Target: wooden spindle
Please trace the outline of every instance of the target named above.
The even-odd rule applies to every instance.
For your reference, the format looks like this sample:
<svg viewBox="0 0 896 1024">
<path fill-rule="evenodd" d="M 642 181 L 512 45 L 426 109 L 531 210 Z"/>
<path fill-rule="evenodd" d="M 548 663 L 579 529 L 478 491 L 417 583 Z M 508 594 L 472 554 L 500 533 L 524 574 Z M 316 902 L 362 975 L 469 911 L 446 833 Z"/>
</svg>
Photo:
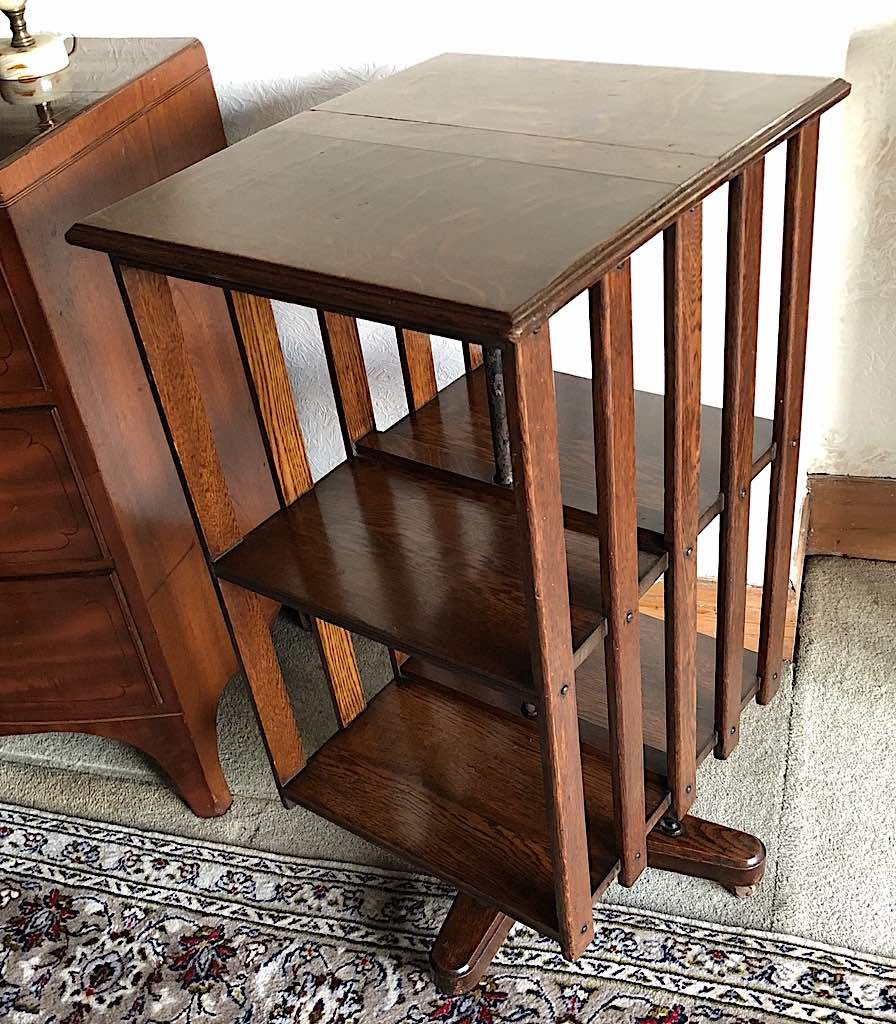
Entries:
<svg viewBox="0 0 896 1024">
<path fill-rule="evenodd" d="M 409 411 L 414 412 L 420 409 L 435 397 L 438 392 L 430 335 L 396 327 L 396 336 L 403 380 Z"/>
<path fill-rule="evenodd" d="M 513 481 L 513 473 L 510 449 L 510 442 L 504 380 L 502 351 L 496 347 L 486 347 L 484 351 L 484 359 L 487 394 L 495 468 L 494 481 L 503 486 L 510 486 Z"/>
<path fill-rule="evenodd" d="M 715 702 L 716 757 L 727 758 L 738 744 L 741 711 L 750 496 L 752 478 L 756 360 L 758 328 L 764 170 L 762 158 L 748 167 L 729 185 L 726 320 L 721 452 L 721 488 L 724 499 L 720 528 L 720 556 L 717 615 Z"/>
<path fill-rule="evenodd" d="M 212 430 L 188 352 L 167 277 L 123 265 L 116 274 L 175 460 L 185 482 L 187 495 L 208 559 L 213 560 L 243 539 L 234 506 L 215 445 Z M 278 782 L 283 785 L 305 766 L 305 753 L 265 617 L 260 596 L 219 581 L 219 595 L 251 691 L 269 759 Z"/>
<path fill-rule="evenodd" d="M 330 373 L 337 410 L 347 456 L 353 457 L 355 443 L 376 428 L 374 414 L 356 318 L 319 310 L 319 324 Z"/>
<path fill-rule="evenodd" d="M 247 381 L 255 403 L 262 435 L 265 440 L 273 475 L 282 507 L 292 503 L 313 487 L 313 480 L 289 377 L 272 309 L 268 301 L 247 293 L 234 292 L 227 295 L 234 332 L 246 369 Z M 340 726 L 344 727 L 367 706 L 351 635 L 343 628 L 312 618 L 310 625 L 315 638 Z"/>
<path fill-rule="evenodd" d="M 538 717 L 560 937 L 565 955 L 574 960 L 593 939 L 592 905 L 570 617 L 567 567 L 560 480 L 556 408 L 548 324 L 507 349 L 504 368 L 513 460 L 515 497 L 520 534 L 521 569 L 531 638 L 533 683 L 541 707 Z M 641 798 L 642 832 L 644 821 L 643 790 Z"/>
<path fill-rule="evenodd" d="M 603 597 L 608 630 L 605 640 L 605 653 L 616 837 L 621 863 L 619 879 L 623 885 L 632 886 L 646 865 L 646 839 L 639 608 L 634 399 L 630 262 L 608 273 L 590 292 L 595 453 L 600 560 Z M 612 494 L 612 502 L 602 499 Z"/>
<path fill-rule="evenodd" d="M 758 663 L 759 684 L 758 703 L 767 705 L 778 691 L 782 666 L 796 495 L 806 349 L 819 125 L 817 118 L 788 141 L 785 198 L 781 296 L 773 436 L 777 453 L 772 464 Z"/>
<path fill-rule="evenodd" d="M 664 232 L 665 365 L 666 369 L 665 425 L 665 539 L 669 560 L 664 589 L 665 608 L 667 761 L 672 813 L 679 819 L 685 815 L 696 796 L 696 726 L 697 704 L 696 656 L 697 637 L 697 541 L 699 530 L 699 481 L 701 429 L 700 382 L 702 311 L 702 210 L 698 204 Z"/>
</svg>

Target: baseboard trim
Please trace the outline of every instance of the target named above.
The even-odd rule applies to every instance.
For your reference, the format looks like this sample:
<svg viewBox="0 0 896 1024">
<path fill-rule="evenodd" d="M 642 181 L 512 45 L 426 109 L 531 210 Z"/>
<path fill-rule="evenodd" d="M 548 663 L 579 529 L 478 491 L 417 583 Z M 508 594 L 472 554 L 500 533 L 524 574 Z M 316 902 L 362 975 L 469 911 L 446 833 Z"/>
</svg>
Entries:
<svg viewBox="0 0 896 1024">
<path fill-rule="evenodd" d="M 697 618 L 698 632 L 715 638 L 716 632 L 717 581 L 712 579 L 699 579 L 697 586 L 698 611 Z M 761 614 L 762 588 L 757 586 L 748 586 L 746 596 L 745 630 L 744 645 L 746 649 L 758 652 Z M 791 587 L 789 592 L 785 632 L 784 659 L 793 660 L 798 610 L 798 593 Z M 659 580 L 643 597 L 639 606 L 642 613 L 662 620 L 664 603 L 663 581 Z"/>
<path fill-rule="evenodd" d="M 813 474 L 808 477 L 809 503 L 809 525 L 806 555 L 834 555 L 890 561 L 896 561 L 896 479 Z"/>
</svg>

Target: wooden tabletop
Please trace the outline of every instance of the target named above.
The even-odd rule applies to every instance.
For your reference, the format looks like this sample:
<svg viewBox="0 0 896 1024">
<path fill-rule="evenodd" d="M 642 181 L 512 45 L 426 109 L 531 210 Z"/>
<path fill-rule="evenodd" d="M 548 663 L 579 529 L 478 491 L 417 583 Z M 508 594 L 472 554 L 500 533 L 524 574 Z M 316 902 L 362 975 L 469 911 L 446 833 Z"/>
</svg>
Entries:
<svg viewBox="0 0 896 1024">
<path fill-rule="evenodd" d="M 831 79 L 446 54 L 291 118 L 74 226 L 68 239 L 145 266 L 195 279 L 469 340 L 513 340 L 539 323 L 681 213 L 753 159 L 849 93 L 848 83 Z"/>
</svg>

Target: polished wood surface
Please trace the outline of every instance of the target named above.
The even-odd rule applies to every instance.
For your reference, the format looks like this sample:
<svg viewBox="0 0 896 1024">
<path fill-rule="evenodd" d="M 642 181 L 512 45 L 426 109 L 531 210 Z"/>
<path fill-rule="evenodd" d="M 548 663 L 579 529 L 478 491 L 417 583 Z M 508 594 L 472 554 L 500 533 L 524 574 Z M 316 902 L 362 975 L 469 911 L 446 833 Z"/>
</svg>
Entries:
<svg viewBox="0 0 896 1024">
<path fill-rule="evenodd" d="M 21 644 L 4 652 L 3 671 L 21 680 L 0 703 L 0 733 L 81 730 L 136 744 L 158 761 L 197 814 L 221 814 L 229 807 L 230 793 L 218 760 L 214 718 L 218 696 L 237 664 L 194 526 L 107 258 L 67 246 L 63 234 L 71 223 L 224 147 L 222 124 L 203 49 L 193 40 L 80 40 L 66 77 L 68 94 L 54 104 L 55 129 L 39 132 L 34 109 L 0 103 L 0 469 L 0 571 L 6 587 L 14 587 Z M 229 330 L 226 306 L 220 292 L 177 281 L 171 286 L 180 317 L 188 325 L 192 357 L 214 424 L 220 455 L 234 479 L 239 515 L 266 515 L 275 496 L 257 480 L 265 453 L 243 439 L 241 426 L 252 402 L 234 385 L 230 353 L 215 343 L 221 325 Z M 85 605 L 82 597 L 94 588 L 97 603 Z"/>
<path fill-rule="evenodd" d="M 483 369 L 477 369 L 442 389 L 430 404 L 383 431 L 375 431 L 359 440 L 358 449 L 371 457 L 405 460 L 455 475 L 490 483 L 495 473 Z M 594 447 L 590 380 L 555 372 L 562 492 L 569 522 L 581 522 L 580 512 L 596 516 L 598 500 L 594 469 Z M 636 487 L 638 524 L 643 543 L 660 542 L 664 532 L 663 396 L 636 390 L 635 411 L 637 467 Z M 722 410 L 703 405 L 700 474 L 701 530 L 720 512 L 720 452 Z M 772 460 L 772 422 L 756 417 L 752 452 L 754 476 Z"/>
<path fill-rule="evenodd" d="M 396 333 L 403 380 L 409 411 L 415 412 L 433 399 L 438 392 L 431 342 L 428 335 L 398 328 Z"/>
<path fill-rule="evenodd" d="M 501 682 L 513 683 L 532 678 L 519 563 L 520 540 L 512 495 L 494 487 L 484 491 L 359 459 L 341 465 L 285 511 L 274 515 L 215 563 L 217 575 L 284 603 L 406 651 L 439 659 Z M 599 561 L 597 537 L 568 529 L 566 539 L 573 646 L 578 649 L 603 631 L 603 603 L 597 570 Z M 645 592 L 663 570 L 664 555 L 641 551 L 639 555 L 640 589 Z"/>
<path fill-rule="evenodd" d="M 702 207 L 695 206 L 664 232 L 664 342 L 666 391 L 664 424 L 665 538 L 669 562 L 664 578 L 666 643 L 668 761 L 673 813 L 680 818 L 686 814 L 696 796 L 695 729 L 697 705 L 696 651 L 697 641 L 697 543 L 700 511 L 699 482 L 701 455 L 700 397 L 702 334 Z"/>
<path fill-rule="evenodd" d="M 680 823 L 681 834 L 673 837 L 664 833 L 661 826 L 656 826 L 648 837 L 648 864 L 654 868 L 716 881 L 738 896 L 750 895 L 753 888 L 761 882 L 765 872 L 766 850 L 762 842 L 750 834 L 690 815 Z"/>
<path fill-rule="evenodd" d="M 461 892 L 453 902 L 430 953 L 430 968 L 435 982 L 440 991 L 452 996 L 462 994 L 475 988 L 516 922 L 493 906 Z"/>
<path fill-rule="evenodd" d="M 772 468 L 767 536 L 759 662 L 760 687 L 758 701 L 766 705 L 776 694 L 780 684 L 795 509 L 805 365 L 819 129 L 820 123 L 816 120 L 788 141 L 781 283 L 781 296 L 774 426 L 777 455 Z"/>
<path fill-rule="evenodd" d="M 536 724 L 508 716 L 462 697 L 408 680 L 388 686 L 368 704 L 368 710 L 317 752 L 286 789 L 293 801 L 383 846 L 544 933 L 559 938 L 546 802 Z M 606 757 L 586 751 L 582 757 L 591 888 L 602 891 L 617 868 L 609 766 Z M 661 782 L 647 774 L 645 819 L 655 817 L 665 800 Z"/>
<path fill-rule="evenodd" d="M 718 738 L 717 756 L 728 758 L 738 743 L 741 704 L 739 679 L 744 639 L 752 459 L 750 440 L 754 435 L 754 411 L 758 331 L 764 177 L 764 161 L 759 159 L 729 185 L 726 297 L 726 334 L 724 364 L 721 487 L 725 502 L 721 520 L 718 605 L 719 609 L 716 720 Z"/>
<path fill-rule="evenodd" d="M 564 954 L 572 960 L 581 954 L 594 937 L 587 835 L 575 685 L 574 651 L 569 627 L 570 617 L 566 540 L 561 500 L 555 400 L 549 330 L 546 324 L 524 344 L 505 352 L 503 375 L 513 468 L 513 489 L 520 546 L 518 554 L 529 637 L 531 674 L 539 710 L 538 727 L 559 936 Z M 643 813 L 643 794 L 638 812 Z"/>
<path fill-rule="evenodd" d="M 643 696 L 641 691 L 639 594 L 637 566 L 635 468 L 635 442 L 632 331 L 631 267 L 629 261 L 607 275 L 590 294 L 592 349 L 594 444 L 596 487 L 601 495 L 613 495 L 613 501 L 600 500 L 598 507 L 601 586 L 607 605 L 607 631 L 604 648 L 616 839 L 621 858 L 619 881 L 630 887 L 646 867 L 644 821 L 640 812 L 643 801 L 644 773 L 643 748 Z"/>
<path fill-rule="evenodd" d="M 520 338 L 732 174 L 849 92 L 844 81 L 446 54 L 268 129 L 233 147 L 225 159 L 212 159 L 87 220 L 69 234 L 74 242 L 202 280 L 470 341 Z M 432 98 L 443 95 L 447 109 L 435 115 Z M 302 202 L 282 202 L 283 195 L 301 195 Z"/>
</svg>

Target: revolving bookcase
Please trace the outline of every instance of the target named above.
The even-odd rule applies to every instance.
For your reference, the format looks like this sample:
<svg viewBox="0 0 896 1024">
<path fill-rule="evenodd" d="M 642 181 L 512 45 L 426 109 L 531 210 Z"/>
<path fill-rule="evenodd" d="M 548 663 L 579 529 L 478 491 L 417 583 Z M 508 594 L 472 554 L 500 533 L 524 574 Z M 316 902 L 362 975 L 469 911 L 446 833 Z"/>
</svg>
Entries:
<svg viewBox="0 0 896 1024">
<path fill-rule="evenodd" d="M 558 940 L 565 955 L 575 959 L 593 939 L 592 905 L 614 880 L 631 887 L 648 865 L 717 880 L 744 895 L 762 878 L 765 853 L 758 838 L 691 816 L 700 760 L 735 749 L 743 704 L 773 698 L 780 675 L 797 475 L 819 116 L 849 92 L 845 81 L 446 54 L 279 124 L 73 227 L 70 241 L 109 253 L 253 697 L 280 794 L 452 883 L 460 891 L 431 954 L 436 981 L 450 993 L 474 987 L 516 920 Z M 241 527 L 168 282 L 170 276 L 225 290 L 234 333 L 207 342 L 239 349 L 281 509 L 247 534 Z M 271 297 L 317 308 L 347 460 L 314 483 L 271 308 Z M 781 308 L 774 422 L 753 417 L 765 153 L 787 144 Z M 308 614 L 331 689 L 339 730 L 308 758 L 271 642 L 265 598 Z M 702 199 L 725 184 L 729 203 L 723 409 L 701 408 Z M 659 232 L 664 236 L 665 396 L 634 392 L 630 254 Z M 386 430 L 376 429 L 356 316 L 394 326 L 410 415 Z M 771 463 L 771 493 L 759 656 L 743 650 L 750 481 Z M 548 319 L 584 290 L 589 292 L 592 380 L 553 373 Z M 696 554 L 700 530 L 722 516 L 717 641 L 697 631 Z M 362 687 L 349 630 L 389 646 L 395 677 L 369 702 Z M 429 334 L 463 341 L 467 373 L 440 392 L 436 385 Z M 639 616 L 639 597 L 665 574 L 665 621 Z"/>
</svg>

